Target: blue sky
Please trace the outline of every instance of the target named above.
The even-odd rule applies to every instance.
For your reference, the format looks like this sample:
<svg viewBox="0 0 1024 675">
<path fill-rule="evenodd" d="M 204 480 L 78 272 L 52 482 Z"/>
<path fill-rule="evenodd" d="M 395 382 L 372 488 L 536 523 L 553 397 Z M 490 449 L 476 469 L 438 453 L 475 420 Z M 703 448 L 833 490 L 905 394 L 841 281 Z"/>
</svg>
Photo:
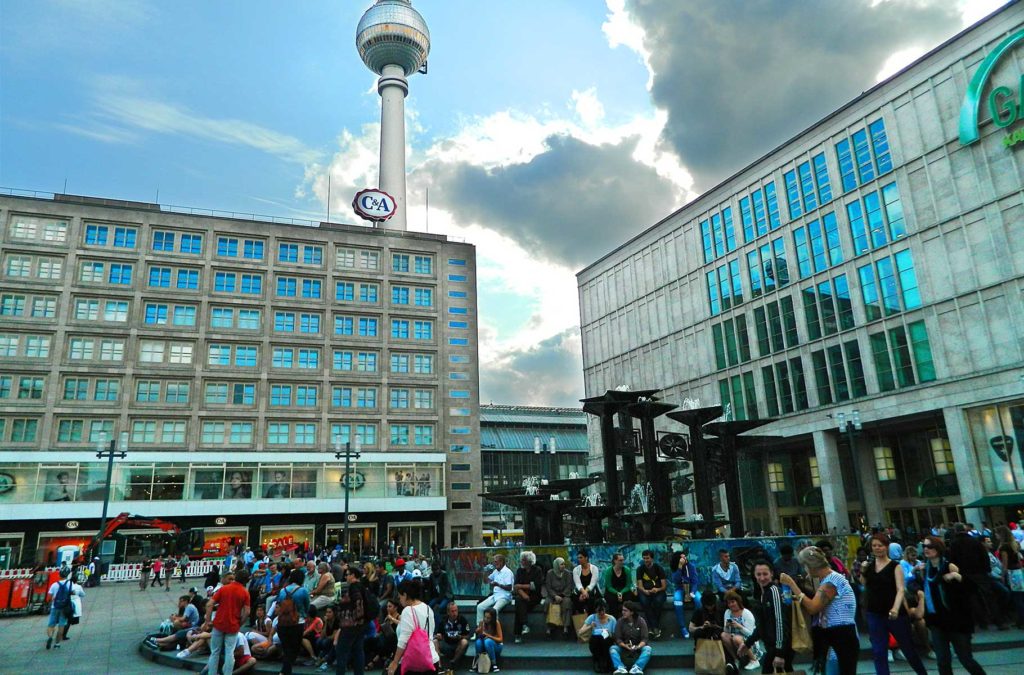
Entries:
<svg viewBox="0 0 1024 675">
<path fill-rule="evenodd" d="M 813 54 L 842 53 L 855 64 L 838 78 L 807 71 L 823 88 L 811 106 L 794 94 L 757 127 L 772 146 L 997 6 L 999 1 L 823 0 L 812 5 L 784 0 L 516 0 L 415 0 L 433 36 L 428 75 L 411 77 L 408 110 L 410 228 L 449 233 L 478 244 L 483 401 L 570 405 L 583 394 L 574 272 L 759 154 L 749 147 L 739 157 L 714 144 L 730 92 L 744 90 L 762 62 L 798 70 Z M 347 206 L 355 189 L 375 184 L 379 105 L 374 76 L 361 64 L 354 46 L 354 28 L 369 2 L 352 0 L 284 2 L 142 2 L 103 0 L 6 0 L 0 4 L 0 186 L 60 192 L 95 195 L 244 212 L 322 220 L 330 175 L 332 219 L 358 223 Z M 812 38 L 790 49 L 776 32 L 826 23 L 851 26 L 848 36 Z M 624 208 L 625 197 L 637 189 L 654 197 L 646 213 Z M 722 35 L 744 35 L 744 49 L 722 48 Z M 710 77 L 722 82 L 720 100 L 700 85 Z M 431 213 L 422 208 L 429 188 Z M 709 130 L 695 140 L 692 129 Z"/>
</svg>

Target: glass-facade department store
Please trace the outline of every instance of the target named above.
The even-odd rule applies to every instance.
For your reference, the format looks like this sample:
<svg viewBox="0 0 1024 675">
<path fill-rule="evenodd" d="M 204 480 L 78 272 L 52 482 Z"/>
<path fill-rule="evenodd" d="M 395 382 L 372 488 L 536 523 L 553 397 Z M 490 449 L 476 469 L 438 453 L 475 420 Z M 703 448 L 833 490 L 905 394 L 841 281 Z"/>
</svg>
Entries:
<svg viewBox="0 0 1024 675">
<path fill-rule="evenodd" d="M 98 530 L 102 502 L 108 490 L 107 467 L 95 454 L 112 440 L 128 455 L 115 461 L 109 485 L 111 516 L 125 511 L 205 530 L 209 545 L 228 538 L 269 545 L 332 545 L 342 538 L 346 484 L 350 495 L 349 549 L 416 549 L 480 541 L 478 378 L 476 344 L 475 249 L 441 235 L 326 223 L 283 223 L 187 212 L 174 207 L 68 195 L 0 196 L 0 547 L 11 547 L 13 561 L 52 561 L 58 546 L 80 545 Z M 104 544 L 106 560 L 134 560 L 164 547 L 160 531 L 136 525 Z M 362 454 L 349 469 L 334 454 L 347 448 Z"/>
<path fill-rule="evenodd" d="M 740 456 L 746 525 L 750 530 L 818 532 L 880 522 L 917 530 L 957 520 L 996 523 L 1024 518 L 1024 101 L 1024 5 L 1015 2 L 958 35 L 578 273 L 587 397 L 624 384 L 634 389 L 660 388 L 667 401 L 698 406 L 723 404 L 732 419 L 778 418 L 754 433 L 779 437 Z M 691 495 L 676 495 L 680 509 L 693 510 Z M 665 418 L 659 430 L 686 432 Z"/>
</svg>

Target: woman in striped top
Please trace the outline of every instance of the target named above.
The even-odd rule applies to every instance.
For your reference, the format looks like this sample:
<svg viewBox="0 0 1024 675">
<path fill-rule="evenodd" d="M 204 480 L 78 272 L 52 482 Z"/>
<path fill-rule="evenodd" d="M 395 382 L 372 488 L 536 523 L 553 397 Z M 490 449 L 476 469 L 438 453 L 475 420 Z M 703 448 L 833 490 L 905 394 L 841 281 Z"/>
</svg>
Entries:
<svg viewBox="0 0 1024 675">
<path fill-rule="evenodd" d="M 780 574 L 780 582 L 791 587 L 794 601 L 811 615 L 817 615 L 818 622 L 813 631 L 815 661 L 823 665 L 830 648 L 834 650 L 839 663 L 840 675 L 856 675 L 859 652 L 859 641 L 855 625 L 856 611 L 856 601 L 853 590 L 846 578 L 832 569 L 827 556 L 819 548 L 810 546 L 801 550 L 797 557 L 811 578 L 819 582 L 814 597 L 804 595 L 802 590 L 788 574 Z"/>
</svg>

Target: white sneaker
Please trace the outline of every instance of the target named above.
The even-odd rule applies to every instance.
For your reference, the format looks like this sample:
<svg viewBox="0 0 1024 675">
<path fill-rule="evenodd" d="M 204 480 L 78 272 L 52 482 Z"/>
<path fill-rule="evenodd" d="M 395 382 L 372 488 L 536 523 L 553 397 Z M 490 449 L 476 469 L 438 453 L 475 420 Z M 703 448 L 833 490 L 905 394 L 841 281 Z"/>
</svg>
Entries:
<svg viewBox="0 0 1024 675">
<path fill-rule="evenodd" d="M 894 657 L 892 651 L 887 651 L 887 661 L 890 663 L 894 662 Z"/>
<path fill-rule="evenodd" d="M 530 633 L 530 629 L 529 626 L 524 625 L 521 632 L 522 636 Z"/>
<path fill-rule="evenodd" d="M 184 659 L 189 658 L 190 654 L 188 650 L 180 650 L 176 655 L 176 657 L 180 659 Z"/>
<path fill-rule="evenodd" d="M 754 659 L 747 663 L 744 667 L 745 670 L 760 670 L 761 666 L 758 660 Z"/>
<path fill-rule="evenodd" d="M 618 667 L 620 668 L 617 668 L 613 671 L 614 675 L 626 675 L 629 671 L 623 667 Z"/>
<path fill-rule="evenodd" d="M 643 675 L 643 671 L 637 666 L 635 665 L 630 668 L 629 673 L 632 675 Z"/>
</svg>

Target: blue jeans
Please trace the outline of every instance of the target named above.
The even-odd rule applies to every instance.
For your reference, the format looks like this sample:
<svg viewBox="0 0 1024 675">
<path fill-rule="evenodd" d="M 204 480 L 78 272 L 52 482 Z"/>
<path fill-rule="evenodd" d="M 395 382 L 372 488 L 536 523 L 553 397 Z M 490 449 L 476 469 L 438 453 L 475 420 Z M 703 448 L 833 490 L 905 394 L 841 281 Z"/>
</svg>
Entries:
<svg viewBox="0 0 1024 675">
<path fill-rule="evenodd" d="M 214 627 L 211 631 L 210 645 L 210 654 L 207 665 L 209 675 L 216 675 L 221 671 L 225 675 L 229 675 L 233 672 L 234 666 L 234 651 L 237 640 L 237 633 L 233 634 L 226 634 L 215 628 Z M 223 652 L 223 669 L 219 672 L 218 667 Z"/>
<path fill-rule="evenodd" d="M 650 659 L 653 649 L 649 646 L 644 646 L 641 649 L 634 665 L 636 667 L 642 671 Z M 624 667 L 621 655 L 622 650 L 619 646 L 615 645 L 610 648 L 610 654 L 613 665 L 616 669 Z"/>
<path fill-rule="evenodd" d="M 676 589 L 673 594 L 673 603 L 680 634 L 686 633 L 688 624 L 685 617 L 684 605 L 685 593 L 682 589 Z"/>
<path fill-rule="evenodd" d="M 365 631 L 361 626 L 356 628 L 340 629 L 335 654 L 335 671 L 337 675 L 344 675 L 351 657 L 352 671 L 355 675 L 363 675 L 365 664 L 364 637 Z"/>
<path fill-rule="evenodd" d="M 649 630 L 660 630 L 660 615 L 663 609 L 666 599 L 666 595 L 663 591 L 652 595 L 647 595 L 640 593 L 639 598 Z"/>
<path fill-rule="evenodd" d="M 485 651 L 490 659 L 492 664 L 496 663 L 497 657 L 501 655 L 503 646 L 502 644 L 496 642 L 490 638 L 484 638 L 478 637 L 475 644 L 476 650 L 476 654 L 478 655 Z"/>
<path fill-rule="evenodd" d="M 914 646 L 909 622 L 906 616 L 900 616 L 895 619 L 890 619 L 886 616 L 872 612 L 867 612 L 867 620 L 875 670 L 878 675 L 889 675 L 890 671 L 888 661 L 888 635 L 892 633 L 908 663 L 918 675 L 926 675 L 927 671 Z"/>
</svg>

